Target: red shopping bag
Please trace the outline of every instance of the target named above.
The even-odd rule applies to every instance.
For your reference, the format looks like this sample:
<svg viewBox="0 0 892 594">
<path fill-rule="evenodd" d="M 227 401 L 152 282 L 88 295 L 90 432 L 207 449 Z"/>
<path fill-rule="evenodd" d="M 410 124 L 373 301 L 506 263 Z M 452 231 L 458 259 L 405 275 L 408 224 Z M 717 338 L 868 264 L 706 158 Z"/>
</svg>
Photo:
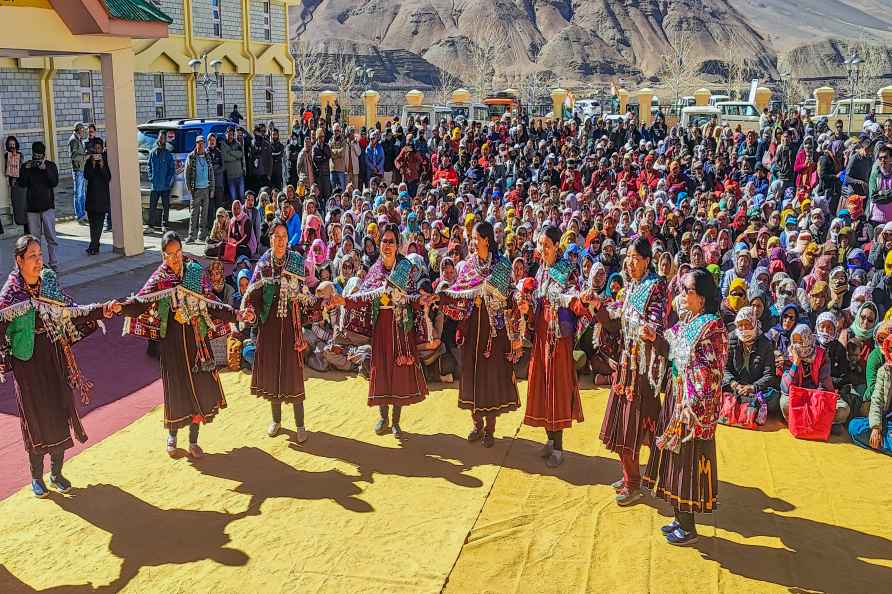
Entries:
<svg viewBox="0 0 892 594">
<path fill-rule="evenodd" d="M 221 260 L 228 263 L 234 263 L 236 259 L 237 247 L 236 243 L 232 241 L 227 241 L 225 245 Z"/>
<path fill-rule="evenodd" d="M 797 438 L 801 439 L 827 441 L 836 412 L 837 393 L 792 386 L 789 393 L 788 424 L 790 432 Z"/>
</svg>

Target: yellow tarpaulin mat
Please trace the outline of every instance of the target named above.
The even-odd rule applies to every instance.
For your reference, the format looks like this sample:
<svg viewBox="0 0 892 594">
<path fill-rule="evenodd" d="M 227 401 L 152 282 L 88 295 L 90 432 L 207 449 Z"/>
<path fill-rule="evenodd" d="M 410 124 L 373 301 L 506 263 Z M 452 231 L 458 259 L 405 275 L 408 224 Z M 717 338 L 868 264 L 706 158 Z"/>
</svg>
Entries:
<svg viewBox="0 0 892 594">
<path fill-rule="evenodd" d="M 670 521 L 671 506 L 648 497 L 640 504 L 627 508 L 616 507 L 611 483 L 622 477 L 618 459 L 604 449 L 597 437 L 607 398 L 604 391 L 583 393 L 586 422 L 565 432 L 564 447 L 569 453 L 563 466 L 550 473 L 537 457 L 543 431 L 523 426 L 450 578 L 445 592 L 615 593 L 754 593 L 816 591 L 839 593 L 892 591 L 892 458 L 855 447 L 844 437 L 833 437 L 831 444 L 798 441 L 780 424 L 759 432 L 719 426 L 717 439 L 719 488 L 719 508 L 715 514 L 698 516 L 700 540 L 692 549 L 667 546 L 658 529 Z"/>
<path fill-rule="evenodd" d="M 796 441 L 784 430 L 760 433 L 722 428 L 719 435 L 720 510 L 701 527 L 703 537 L 695 549 L 672 549 L 656 533 L 669 509 L 649 501 L 629 509 L 616 508 L 608 484 L 619 476 L 619 463 L 601 448 L 596 438 L 606 398 L 603 392 L 584 392 L 586 422 L 566 432 L 567 461 L 559 470 L 548 470 L 537 454 L 545 431 L 523 427 L 513 441 L 522 417 L 519 412 L 499 418 L 496 447 L 488 450 L 464 440 L 470 426 L 469 413 L 457 409 L 455 389 L 434 391 L 426 402 L 405 409 L 401 424 L 407 435 L 401 448 L 392 436 L 375 436 L 372 431 L 377 412 L 364 404 L 367 385 L 362 379 L 327 376 L 308 380 L 307 423 L 311 439 L 299 446 L 291 433 L 268 439 L 269 405 L 247 394 L 249 377 L 230 373 L 223 376 L 230 407 L 202 431 L 200 442 L 208 455 L 203 461 L 169 460 L 164 452 L 165 438 L 158 409 L 73 459 L 65 468 L 75 487 L 70 495 L 35 501 L 27 488 L 0 503 L 0 592 L 91 592 L 95 590 L 141 592 L 440 592 L 504 592 L 760 592 L 803 590 L 838 592 L 886 591 L 892 579 L 892 459 L 842 443 L 818 444 Z M 283 410 L 284 427 L 294 428 L 290 409 Z"/>
</svg>

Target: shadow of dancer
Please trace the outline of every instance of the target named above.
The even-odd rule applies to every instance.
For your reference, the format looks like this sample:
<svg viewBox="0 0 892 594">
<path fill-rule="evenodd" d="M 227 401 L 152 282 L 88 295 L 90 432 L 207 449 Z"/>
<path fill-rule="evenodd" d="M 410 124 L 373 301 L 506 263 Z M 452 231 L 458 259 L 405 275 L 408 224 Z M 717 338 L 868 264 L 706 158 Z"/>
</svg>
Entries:
<svg viewBox="0 0 892 594">
<path fill-rule="evenodd" d="M 47 594 L 91 594 L 97 591 L 90 584 L 76 585 L 53 586 L 39 590 L 22 581 L 11 572 L 4 565 L 0 564 L 0 592 L 7 594 L 30 594 L 34 593 Z"/>
<path fill-rule="evenodd" d="M 259 515 L 262 504 L 269 498 L 287 498 L 303 500 L 333 500 L 345 509 L 361 513 L 375 511 L 371 505 L 358 497 L 363 490 L 355 484 L 361 477 L 347 475 L 337 470 L 314 472 L 297 469 L 277 459 L 267 452 L 258 448 L 245 446 L 225 453 L 206 454 L 201 460 L 190 460 L 193 466 L 203 474 L 241 483 L 232 491 L 251 496 L 247 515 Z"/>
<path fill-rule="evenodd" d="M 119 591 L 133 579 L 142 567 L 190 563 L 207 559 L 229 566 L 244 566 L 250 558 L 241 550 L 226 547 L 231 541 L 225 530 L 230 523 L 248 516 L 246 512 L 231 514 L 221 512 L 158 508 L 113 485 L 97 484 L 81 489 L 72 489 L 68 497 L 52 493 L 50 498 L 62 509 L 111 534 L 108 550 L 122 561 L 119 577 L 103 590 Z"/>
<path fill-rule="evenodd" d="M 724 505 L 708 522 L 724 530 L 737 533 L 746 538 L 759 537 L 775 537 L 781 541 L 782 548 L 734 542 L 719 536 L 704 538 L 695 546 L 705 558 L 715 561 L 733 574 L 782 585 L 794 591 L 817 591 L 833 593 L 877 592 L 886 589 L 892 582 L 892 569 L 864 560 L 875 559 L 892 564 L 892 541 L 882 537 L 863 533 L 847 527 L 833 525 L 797 516 L 779 514 L 793 511 L 795 507 L 786 501 L 769 496 L 761 489 L 720 482 L 719 493 Z M 878 509 L 876 519 L 882 525 L 882 511 Z"/>
</svg>

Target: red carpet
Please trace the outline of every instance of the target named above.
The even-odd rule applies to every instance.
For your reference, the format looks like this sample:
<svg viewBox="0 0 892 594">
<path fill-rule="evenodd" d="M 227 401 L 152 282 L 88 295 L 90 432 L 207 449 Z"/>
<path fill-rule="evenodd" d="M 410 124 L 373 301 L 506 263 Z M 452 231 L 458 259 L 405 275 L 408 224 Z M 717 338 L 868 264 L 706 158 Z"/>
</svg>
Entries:
<svg viewBox="0 0 892 594">
<path fill-rule="evenodd" d="M 95 383 L 90 404 L 79 409 L 89 440 L 67 451 L 67 459 L 131 423 L 162 402 L 159 362 L 146 354 L 146 341 L 137 338 L 121 336 L 123 319 L 119 317 L 106 322 L 107 334 L 103 335 L 100 330 L 74 347 L 80 369 Z M 15 398 L 13 377 L 10 373 L 5 384 L 0 385 L 0 499 L 5 498 L 23 486 L 31 483 L 28 463 L 21 437 L 21 427 Z"/>
</svg>

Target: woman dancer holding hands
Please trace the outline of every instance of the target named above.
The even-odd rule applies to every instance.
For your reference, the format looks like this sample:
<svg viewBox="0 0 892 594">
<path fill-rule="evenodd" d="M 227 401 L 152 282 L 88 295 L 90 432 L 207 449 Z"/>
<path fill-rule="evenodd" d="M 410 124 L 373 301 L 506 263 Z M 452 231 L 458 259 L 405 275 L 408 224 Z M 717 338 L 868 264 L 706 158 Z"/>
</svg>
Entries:
<svg viewBox="0 0 892 594">
<path fill-rule="evenodd" d="M 258 324 L 255 361 L 252 374 L 251 393 L 270 401 L 272 412 L 272 421 L 267 432 L 270 437 L 277 435 L 281 427 L 282 403 L 292 403 L 297 432 L 296 439 L 299 444 L 307 440 L 307 434 L 304 424 L 304 401 L 305 397 L 303 353 L 309 348 L 303 336 L 303 322 L 311 316 L 310 308 L 319 301 L 306 291 L 304 283 L 304 260 L 298 253 L 288 250 L 288 235 L 286 223 L 276 219 L 271 226 L 271 248 L 258 261 L 249 286 L 242 301 L 243 317 Z"/>
<path fill-rule="evenodd" d="M 417 272 L 409 261 L 399 253 L 400 231 L 397 225 L 391 223 L 383 226 L 381 233 L 380 256 L 369 270 L 359 290 L 350 296 L 333 295 L 329 301 L 330 305 L 345 305 L 346 326 L 351 330 L 370 338 L 372 349 L 369 384 L 368 406 L 379 406 L 380 417 L 373 428 L 378 435 L 388 432 L 388 423 L 392 421 L 391 432 L 398 438 L 403 437 L 400 423 L 402 407 L 421 402 L 429 392 L 416 350 L 416 344 L 426 342 L 428 331 L 425 321 L 431 318 L 419 309 L 429 307 L 435 298 L 431 295 L 419 297 L 416 287 Z M 394 410 L 390 416 L 389 406 Z"/>
<path fill-rule="evenodd" d="M 470 410 L 474 426 L 467 439 L 472 442 L 481 440 L 484 447 L 493 447 L 496 416 L 517 409 L 520 405 L 514 372 L 514 362 L 520 357 L 522 342 L 518 327 L 519 317 L 513 307 L 515 290 L 511 282 L 511 263 L 497 251 L 493 227 L 488 221 L 475 224 L 471 237 L 477 250 L 471 255 L 455 283 L 440 294 L 440 305 L 446 315 L 462 322 L 458 331 L 462 344 L 462 372 L 459 387 L 459 408 Z"/>
</svg>

